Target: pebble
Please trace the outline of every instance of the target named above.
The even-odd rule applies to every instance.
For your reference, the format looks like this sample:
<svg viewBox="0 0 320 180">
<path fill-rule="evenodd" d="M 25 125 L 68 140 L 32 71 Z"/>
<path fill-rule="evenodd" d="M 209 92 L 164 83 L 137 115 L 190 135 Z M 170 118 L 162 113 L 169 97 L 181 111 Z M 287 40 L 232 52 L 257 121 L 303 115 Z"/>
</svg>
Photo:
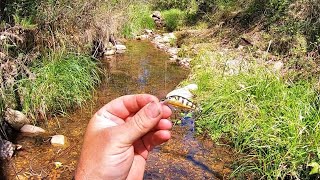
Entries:
<svg viewBox="0 0 320 180">
<path fill-rule="evenodd" d="M 65 146 L 66 144 L 66 139 L 64 135 L 56 135 L 52 136 L 52 137 L 50 141 L 53 146 Z"/>
</svg>

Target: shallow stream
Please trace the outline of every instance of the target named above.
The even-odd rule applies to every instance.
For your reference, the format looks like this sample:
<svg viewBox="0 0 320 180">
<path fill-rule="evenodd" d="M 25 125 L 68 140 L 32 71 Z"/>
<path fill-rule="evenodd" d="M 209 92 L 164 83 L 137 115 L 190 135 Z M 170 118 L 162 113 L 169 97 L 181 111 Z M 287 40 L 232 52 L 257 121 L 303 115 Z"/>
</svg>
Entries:
<svg viewBox="0 0 320 180">
<path fill-rule="evenodd" d="M 149 93 L 161 98 L 176 87 L 181 81 L 187 77 L 188 71 L 177 66 L 169 63 L 169 56 L 163 52 L 155 48 L 153 44 L 147 41 L 128 41 L 126 44 L 128 49 L 126 53 L 109 59 L 103 59 L 102 64 L 106 70 L 106 78 L 102 81 L 101 85 L 94 94 L 94 98 L 85 104 L 83 108 L 78 109 L 64 117 L 58 117 L 50 119 L 47 123 L 43 123 L 43 128 L 47 129 L 49 135 L 44 137 L 18 137 L 17 142 L 23 146 L 23 150 L 19 151 L 10 162 L 6 164 L 6 172 L 8 179 L 71 179 L 74 172 L 79 155 L 86 126 L 92 115 L 105 104 L 111 100 L 123 95 L 139 93 Z M 174 126 L 172 131 L 173 137 L 168 143 L 158 147 L 152 152 L 148 161 L 145 175 L 145 179 L 223 179 L 227 177 L 231 171 L 229 166 L 232 162 L 233 156 L 227 147 L 216 146 L 209 140 L 196 138 L 194 132 L 195 124 L 193 118 L 183 118 L 180 124 Z M 66 136 L 68 140 L 68 146 L 64 149 L 53 147 L 50 143 L 50 135 L 61 134 Z M 54 162 L 60 162 L 64 165 L 59 168 L 55 168 Z"/>
</svg>

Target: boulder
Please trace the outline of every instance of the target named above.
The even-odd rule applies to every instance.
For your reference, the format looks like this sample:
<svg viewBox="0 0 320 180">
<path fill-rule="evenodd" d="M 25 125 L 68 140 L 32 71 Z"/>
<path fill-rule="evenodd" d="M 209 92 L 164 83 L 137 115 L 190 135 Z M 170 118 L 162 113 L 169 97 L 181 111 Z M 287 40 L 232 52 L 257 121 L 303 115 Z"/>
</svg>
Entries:
<svg viewBox="0 0 320 180">
<path fill-rule="evenodd" d="M 172 47 L 167 50 L 167 51 L 171 56 L 179 54 L 178 53 L 179 49 L 175 47 Z"/>
<path fill-rule="evenodd" d="M 152 18 L 157 19 L 161 19 L 161 12 L 159 11 L 154 11 L 152 14 Z"/>
<path fill-rule="evenodd" d="M 41 134 L 44 134 L 46 131 L 43 129 L 39 127 L 27 124 L 23 126 L 20 130 L 21 133 L 25 136 L 31 136 L 29 137 L 37 136 Z"/>
<path fill-rule="evenodd" d="M 144 35 L 146 34 L 142 35 L 136 36 L 136 40 L 144 40 L 149 39 L 149 35 Z"/>
<path fill-rule="evenodd" d="M 116 46 L 115 44 L 115 47 L 117 51 L 126 50 L 126 46 L 121 44 L 117 44 Z"/>
<path fill-rule="evenodd" d="M 19 130 L 26 124 L 29 124 L 30 122 L 30 121 L 27 117 L 27 116 L 22 113 L 22 112 L 8 108 L 5 113 L 5 119 L 14 129 Z"/>
<path fill-rule="evenodd" d="M 52 137 L 50 141 L 53 146 L 62 147 L 60 146 L 65 146 L 66 144 L 66 139 L 64 135 L 56 135 L 52 136 Z"/>
<path fill-rule="evenodd" d="M 147 29 L 145 29 L 146 34 L 151 35 L 153 34 L 153 30 Z"/>
<path fill-rule="evenodd" d="M 111 56 L 115 54 L 117 52 L 113 49 L 107 49 L 104 53 L 105 56 Z"/>
</svg>

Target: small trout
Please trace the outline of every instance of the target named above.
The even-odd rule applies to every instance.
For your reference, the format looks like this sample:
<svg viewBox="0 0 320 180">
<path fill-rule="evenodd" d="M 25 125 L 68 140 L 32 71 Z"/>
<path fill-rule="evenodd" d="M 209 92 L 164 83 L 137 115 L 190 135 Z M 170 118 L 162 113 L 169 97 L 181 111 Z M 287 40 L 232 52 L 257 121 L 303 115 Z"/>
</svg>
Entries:
<svg viewBox="0 0 320 180">
<path fill-rule="evenodd" d="M 170 96 L 163 100 L 164 103 L 170 105 L 171 105 L 178 108 L 192 110 L 196 110 L 197 108 L 195 104 L 188 99 L 185 98 L 181 96 L 175 95 L 174 96 Z"/>
</svg>

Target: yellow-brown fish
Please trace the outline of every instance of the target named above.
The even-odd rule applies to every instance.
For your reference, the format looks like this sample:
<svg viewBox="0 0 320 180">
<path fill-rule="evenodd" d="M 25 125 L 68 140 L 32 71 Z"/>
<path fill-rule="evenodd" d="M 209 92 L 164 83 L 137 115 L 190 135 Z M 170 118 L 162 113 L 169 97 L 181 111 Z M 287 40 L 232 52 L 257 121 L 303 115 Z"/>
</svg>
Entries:
<svg viewBox="0 0 320 180">
<path fill-rule="evenodd" d="M 196 105 L 191 101 L 190 100 L 183 97 L 182 96 L 174 95 L 175 96 L 170 96 L 165 98 L 164 103 L 165 103 L 169 105 L 171 105 L 175 107 L 184 109 L 195 110 L 197 109 Z"/>
</svg>

